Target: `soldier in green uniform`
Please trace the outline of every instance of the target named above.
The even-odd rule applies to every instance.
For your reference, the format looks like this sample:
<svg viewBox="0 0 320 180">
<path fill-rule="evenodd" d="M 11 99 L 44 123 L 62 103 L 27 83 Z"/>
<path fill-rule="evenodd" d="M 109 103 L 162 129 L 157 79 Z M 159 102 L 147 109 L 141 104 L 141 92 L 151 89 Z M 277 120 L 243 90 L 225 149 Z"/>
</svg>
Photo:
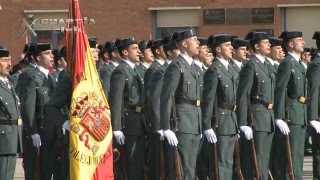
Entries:
<svg viewBox="0 0 320 180">
<path fill-rule="evenodd" d="M 66 57 L 65 51 L 65 47 L 64 46 L 61 50 L 57 49 L 58 50 L 53 51 L 54 59 L 54 64 L 55 66 L 53 72 L 51 73 L 57 82 L 58 80 L 58 78 L 61 71 L 67 67 L 67 63 L 65 59 Z"/>
<path fill-rule="evenodd" d="M 306 104 L 307 92 L 307 86 L 306 73 L 304 68 L 300 61 L 300 56 L 303 51 L 304 43 L 302 36 L 302 33 L 297 31 L 285 31 L 280 36 L 283 40 L 284 49 L 288 53 L 279 66 L 276 77 L 275 97 L 274 95 L 275 103 L 274 111 L 275 113 L 275 123 L 280 133 L 276 133 L 275 140 L 279 142 L 278 145 L 279 153 L 274 157 L 280 162 L 287 162 L 282 158 L 285 158 L 284 138 L 287 134 L 289 136 L 293 168 L 294 175 L 296 180 L 302 180 L 303 170 L 304 147 L 307 123 L 307 108 Z M 286 163 L 279 164 L 278 171 L 274 176 L 284 180 L 287 173 L 287 168 Z M 286 108 L 290 113 L 288 123 L 284 122 L 285 118 L 285 112 Z"/>
<path fill-rule="evenodd" d="M 308 115 L 308 119 L 310 124 L 312 128 L 309 129 L 312 137 L 312 145 L 313 167 L 313 178 L 316 179 L 320 179 L 320 166 L 319 161 L 320 163 L 319 150 L 320 152 L 319 145 L 320 124 L 319 120 L 320 114 L 319 108 L 320 102 L 320 83 L 319 79 L 320 75 L 320 58 L 319 54 L 318 54 L 309 67 L 307 73 L 308 84 L 309 90 L 309 94 Z M 316 41 L 317 48 L 320 49 L 320 33 L 319 31 L 314 33 L 313 37 Z"/>
<path fill-rule="evenodd" d="M 107 99 L 109 98 L 110 86 L 110 78 L 112 73 L 116 67 L 120 64 L 121 60 L 121 58 L 117 50 L 117 45 L 119 44 L 120 40 L 121 39 L 118 39 L 114 42 L 109 42 L 111 41 L 106 42 L 105 46 L 103 47 L 105 48 L 107 53 L 108 53 L 109 59 L 109 63 L 105 65 L 104 66 L 99 72 L 100 78 L 102 82 L 102 86 L 104 90 L 105 95 Z"/>
<path fill-rule="evenodd" d="M 310 66 L 311 60 L 311 48 L 304 48 L 304 50 L 301 54 L 301 60 L 302 64 L 306 70 L 307 69 L 308 69 L 309 64 Z"/>
<path fill-rule="evenodd" d="M 239 38 L 236 38 L 232 39 L 232 45 L 234 49 L 233 52 L 232 60 L 230 61 L 230 65 L 231 65 L 235 74 L 236 80 L 237 78 L 237 84 L 239 81 L 239 74 L 241 70 L 244 65 L 244 62 L 247 61 L 247 47 L 249 46 L 249 42 L 246 40 Z"/>
<path fill-rule="evenodd" d="M 268 56 L 267 54 L 267 59 L 270 64 L 269 64 L 272 71 L 276 74 L 277 72 L 278 66 L 279 68 L 279 63 L 276 62 L 279 62 L 281 60 L 281 56 L 282 46 L 283 41 L 280 39 L 272 37 L 271 38 L 270 36 L 269 41 L 271 45 L 271 52 Z"/>
<path fill-rule="evenodd" d="M 111 119 L 113 130 L 113 134 L 115 139 L 119 145 L 124 145 L 127 176 L 128 180 L 143 179 L 144 156 L 145 146 L 146 125 L 145 121 L 143 95 L 143 78 L 141 77 L 136 69 L 136 63 L 139 63 L 140 51 L 137 43 L 134 38 L 125 38 L 127 39 L 122 39 L 118 46 L 118 51 L 122 59 L 121 65 L 120 63 L 111 75 L 109 101 L 111 112 Z"/>
<path fill-rule="evenodd" d="M 8 80 L 9 73 L 11 69 L 11 58 L 9 54 L 9 50 L 5 49 L 0 49 L 0 179 L 7 180 L 13 180 L 15 171 L 16 163 L 16 157 L 17 153 L 22 152 L 22 141 L 21 126 L 22 122 L 20 116 L 20 103 L 17 95 L 14 89 L 12 84 Z"/>
<path fill-rule="evenodd" d="M 164 136 L 168 141 L 171 146 L 177 146 L 181 161 L 182 169 L 183 179 L 195 179 L 196 162 L 198 149 L 200 143 L 200 139 L 202 131 L 202 121 L 200 103 L 200 93 L 199 76 L 195 69 L 192 57 L 193 56 L 199 53 L 198 46 L 199 48 L 199 42 L 193 30 L 191 29 L 178 32 L 176 40 L 177 45 L 181 53 L 176 60 L 171 63 L 166 70 L 163 81 L 163 84 L 160 98 L 160 127 L 162 130 Z M 173 108 L 175 108 L 178 120 L 177 121 L 177 129 L 175 134 L 170 128 L 170 116 Z M 175 107 L 173 107 L 173 96 L 175 100 Z"/>
<path fill-rule="evenodd" d="M 152 41 L 147 41 L 143 40 L 138 44 L 141 52 L 140 63 L 137 69 L 141 77 L 144 77 L 145 73 L 150 66 L 154 61 L 154 56 L 151 50 Z"/>
<path fill-rule="evenodd" d="M 39 174 L 35 172 L 35 166 L 36 162 L 40 162 L 41 179 L 51 179 L 54 170 L 56 158 L 56 152 L 55 143 L 57 130 L 63 131 L 59 128 L 56 128 L 52 122 L 48 121 L 44 118 L 44 106 L 49 100 L 55 87 L 55 81 L 52 75 L 50 74 L 48 69 L 53 66 L 53 55 L 51 52 L 51 48 L 50 44 L 37 44 L 35 52 L 33 54 L 34 59 L 36 60 L 38 65 L 35 70 L 26 72 L 25 79 L 25 84 L 22 88 L 21 101 L 22 102 L 21 107 L 24 126 L 24 139 L 26 146 L 24 156 L 24 160 L 25 175 L 26 179 L 34 179 L 37 175 L 39 178 Z"/>
<path fill-rule="evenodd" d="M 204 74 L 204 80 L 203 103 L 202 109 L 203 119 L 203 129 L 207 142 L 212 143 L 217 143 L 218 166 L 219 176 L 220 179 L 232 179 L 233 169 L 233 159 L 234 147 L 238 130 L 237 120 L 235 112 L 236 108 L 236 79 L 234 75 L 233 70 L 229 62 L 232 58 L 233 47 L 232 47 L 229 35 L 223 34 L 209 37 L 210 45 L 216 58 L 214 62 Z M 212 124 L 211 121 L 213 115 L 218 116 L 217 121 Z M 216 125 L 216 136 L 213 129 Z M 214 108 L 218 108 L 215 111 Z"/>
<path fill-rule="evenodd" d="M 237 117 L 241 132 L 243 132 L 241 140 L 241 156 L 242 154 L 241 164 L 242 172 L 245 179 L 253 179 L 253 168 L 251 164 L 252 160 L 247 158 L 250 157 L 249 141 L 254 138 L 257 159 L 257 163 L 260 179 L 268 179 L 269 161 L 272 141 L 274 133 L 274 121 L 273 102 L 275 82 L 275 78 L 274 73 L 270 70 L 268 65 L 266 62 L 266 55 L 270 53 L 269 35 L 267 33 L 259 32 L 253 32 L 250 38 L 250 45 L 253 51 L 253 55 L 247 63 L 245 64 L 240 73 L 240 78 L 237 93 L 237 102 L 238 106 L 237 111 Z M 252 115 L 253 122 L 248 121 L 248 113 Z"/>
<path fill-rule="evenodd" d="M 147 117 L 148 125 L 150 124 L 151 125 L 154 120 L 153 119 L 153 118 L 149 103 L 151 103 L 149 100 L 150 95 L 151 83 L 154 73 L 161 67 L 165 64 L 167 58 L 163 48 L 164 44 L 166 44 L 168 40 L 167 39 L 169 38 L 163 38 L 165 39 L 160 39 L 151 41 L 151 50 L 155 57 L 154 61 L 151 65 L 146 71 L 144 77 L 145 87 L 145 91 L 146 108 L 147 112 L 146 117 Z M 151 179 L 159 179 L 159 156 L 156 156 L 157 152 L 159 152 L 159 146 L 160 142 L 159 135 L 154 129 L 148 133 L 148 155 L 147 159 L 148 163 L 148 177 Z"/>
<path fill-rule="evenodd" d="M 148 144 L 149 151 L 148 152 L 148 160 L 149 178 L 154 179 L 160 179 L 160 173 L 159 175 L 160 165 L 160 139 L 163 144 L 163 150 L 165 155 L 164 159 L 165 171 L 165 175 L 167 179 L 175 179 L 174 167 L 173 166 L 172 146 L 168 145 L 168 141 L 163 141 L 164 139 L 163 135 L 160 128 L 160 98 L 162 87 L 163 81 L 163 77 L 166 70 L 170 63 L 177 58 L 179 54 L 179 50 L 176 46 L 174 40 L 171 39 L 171 41 L 163 45 L 163 50 L 165 54 L 168 58 L 163 66 L 162 66 L 155 71 L 151 81 L 150 87 L 150 91 L 148 100 L 149 108 L 149 117 L 150 117 L 149 121 L 150 133 L 150 140 Z"/>
</svg>

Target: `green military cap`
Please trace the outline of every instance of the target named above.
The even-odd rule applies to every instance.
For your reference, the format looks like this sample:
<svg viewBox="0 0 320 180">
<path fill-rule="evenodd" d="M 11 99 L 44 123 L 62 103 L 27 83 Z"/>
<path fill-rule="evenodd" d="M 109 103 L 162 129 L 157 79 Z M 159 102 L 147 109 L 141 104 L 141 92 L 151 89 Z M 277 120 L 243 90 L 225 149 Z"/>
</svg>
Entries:
<svg viewBox="0 0 320 180">
<path fill-rule="evenodd" d="M 248 47 L 249 46 L 249 42 L 248 41 L 241 38 L 233 38 L 231 42 L 232 42 L 232 46 L 236 49 L 240 47 L 244 47 L 242 46 Z"/>
<path fill-rule="evenodd" d="M 97 38 L 95 37 L 88 37 L 88 43 L 89 41 L 90 48 L 96 48 L 97 46 Z"/>
<path fill-rule="evenodd" d="M 208 40 L 202 37 L 197 37 L 198 41 L 200 42 L 199 46 L 203 46 L 208 44 Z"/>
<path fill-rule="evenodd" d="M 270 37 L 269 40 L 270 45 L 271 43 L 271 47 L 276 46 L 282 46 L 283 41 L 280 39 L 274 37 Z"/>
<path fill-rule="evenodd" d="M 223 43 L 231 41 L 230 40 L 230 35 L 226 34 L 217 34 L 219 35 L 210 36 L 208 39 L 208 45 L 212 47 L 216 47 Z"/>
<path fill-rule="evenodd" d="M 142 52 L 147 49 L 151 48 L 152 42 L 153 41 L 148 41 L 142 40 L 144 41 L 139 42 L 138 46 L 139 46 L 140 51 L 142 51 Z"/>
<path fill-rule="evenodd" d="M 254 32 L 253 31 L 252 36 L 250 40 L 251 41 L 260 41 L 265 39 L 269 39 L 269 34 L 265 32 Z"/>
<path fill-rule="evenodd" d="M 302 32 L 298 31 L 284 31 L 284 33 L 283 31 L 279 37 L 280 39 L 287 40 L 299 37 L 302 37 Z"/>
<path fill-rule="evenodd" d="M 37 43 L 35 48 L 34 53 L 39 53 L 43 51 L 51 50 L 51 44 L 47 43 Z"/>
<path fill-rule="evenodd" d="M 189 30 L 185 30 L 177 32 L 177 37 L 174 39 L 177 41 L 181 41 L 188 38 L 195 36 L 196 36 L 196 34 L 193 29 L 187 29 Z"/>
<path fill-rule="evenodd" d="M 312 39 L 319 41 L 320 39 L 320 31 L 316 31 L 313 36 Z"/>
<path fill-rule="evenodd" d="M 137 44 L 137 40 L 136 42 L 135 38 L 131 37 L 129 38 L 127 38 L 121 39 L 119 43 L 117 45 L 118 50 L 120 48 L 127 47 L 133 44 Z"/>
<path fill-rule="evenodd" d="M 9 50 L 4 47 L 3 45 L 0 50 L 0 58 L 5 57 L 9 57 Z"/>
</svg>

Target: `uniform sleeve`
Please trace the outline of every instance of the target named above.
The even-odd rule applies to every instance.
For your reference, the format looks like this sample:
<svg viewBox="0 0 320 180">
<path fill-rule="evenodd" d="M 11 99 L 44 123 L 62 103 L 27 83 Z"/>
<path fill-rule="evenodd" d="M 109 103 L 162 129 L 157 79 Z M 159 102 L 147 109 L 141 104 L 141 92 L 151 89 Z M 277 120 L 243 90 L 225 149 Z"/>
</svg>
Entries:
<svg viewBox="0 0 320 180">
<path fill-rule="evenodd" d="M 160 106 L 160 127 L 165 130 L 170 129 L 170 116 L 172 108 L 172 95 L 174 95 L 178 86 L 180 80 L 181 74 L 180 68 L 179 68 L 177 63 L 171 63 L 168 67 L 164 75 L 163 84 L 161 93 Z"/>
<path fill-rule="evenodd" d="M 320 75 L 320 66 L 317 66 L 311 65 L 308 70 L 308 74 L 307 72 L 308 77 L 309 95 L 309 118 L 307 119 L 312 120 L 319 120 L 319 95 L 320 83 L 319 79 Z"/>
<path fill-rule="evenodd" d="M 38 134 L 37 128 L 36 115 L 35 109 L 36 107 L 36 97 L 37 85 L 35 79 L 36 78 L 29 74 L 26 74 L 26 77 L 24 78 L 25 82 L 23 90 L 21 94 L 22 98 L 21 103 L 22 101 L 22 117 L 24 125 L 26 128 L 28 132 L 28 135 Z"/>
<path fill-rule="evenodd" d="M 121 120 L 122 116 L 123 100 L 123 95 L 125 84 L 126 79 L 125 78 L 125 72 L 120 68 L 116 68 L 111 75 L 110 82 L 110 86 L 109 103 L 111 111 L 111 118 L 112 126 L 114 131 L 121 130 L 122 128 Z"/>
<path fill-rule="evenodd" d="M 274 109 L 275 119 L 284 119 L 285 117 L 285 101 L 287 84 L 288 84 L 290 78 L 292 66 L 290 62 L 288 60 L 285 60 L 281 63 L 280 63 L 276 76 L 276 78 L 275 95 L 274 99 L 275 103 Z"/>
<path fill-rule="evenodd" d="M 203 129 L 204 131 L 212 128 L 211 121 L 214 105 L 214 104 L 216 97 L 216 91 L 218 82 L 218 78 L 216 70 L 213 68 L 209 68 L 205 73 L 203 78 L 204 82 L 203 97 L 203 102 L 201 107 L 202 111 L 203 125 Z"/>
<path fill-rule="evenodd" d="M 239 83 L 237 91 L 237 107 L 238 107 L 236 112 L 239 126 L 247 126 L 248 124 L 247 125 L 248 106 L 250 102 L 248 102 L 248 96 L 251 91 L 254 79 L 255 74 L 254 66 L 252 63 L 248 62 L 242 69 L 240 72 L 239 76 Z"/>
<path fill-rule="evenodd" d="M 156 70 L 157 69 L 152 68 L 151 66 L 149 69 L 148 68 L 144 76 L 144 80 L 145 96 L 147 100 L 150 96 L 150 90 L 152 78 Z"/>
<path fill-rule="evenodd" d="M 163 70 L 160 69 L 154 73 L 150 86 L 150 93 L 149 100 L 148 105 L 149 103 L 149 109 L 153 118 L 149 120 L 154 121 L 155 126 L 156 124 L 155 128 L 160 128 L 160 99 L 163 81 L 163 78 L 164 74 Z M 160 129 L 155 129 L 158 130 Z"/>
<path fill-rule="evenodd" d="M 102 77 L 102 84 L 105 95 L 108 100 L 109 96 L 110 90 L 110 85 L 111 71 L 105 70 L 104 69 L 104 73 L 100 74 L 102 75 L 101 79 Z"/>
<path fill-rule="evenodd" d="M 65 121 L 69 119 L 68 114 L 62 111 L 62 108 L 68 107 L 69 108 L 70 106 L 72 94 L 72 83 L 71 79 L 67 73 L 64 73 L 63 76 L 58 83 L 55 89 L 53 94 L 50 98 L 50 99 L 45 108 L 46 110 L 46 118 L 50 121 L 54 121 L 60 128 Z"/>
</svg>

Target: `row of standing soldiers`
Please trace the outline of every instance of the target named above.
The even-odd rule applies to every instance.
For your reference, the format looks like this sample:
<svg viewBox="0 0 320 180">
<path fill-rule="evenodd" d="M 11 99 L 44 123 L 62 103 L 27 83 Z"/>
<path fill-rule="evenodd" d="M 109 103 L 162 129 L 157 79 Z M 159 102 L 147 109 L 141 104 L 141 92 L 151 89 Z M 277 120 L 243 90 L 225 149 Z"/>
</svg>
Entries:
<svg viewBox="0 0 320 180">
<path fill-rule="evenodd" d="M 307 73 L 300 60 L 300 55 L 303 51 L 304 43 L 301 32 L 283 32 L 279 39 L 271 38 L 265 33 L 259 32 L 249 33 L 245 39 L 233 38 L 225 34 L 211 36 L 207 39 L 196 36 L 192 29 L 173 33 L 172 37 L 159 40 L 137 42 L 134 38 L 126 38 L 107 43 L 100 53 L 102 58 L 108 59 L 108 63 L 98 70 L 105 94 L 110 105 L 113 130 L 116 162 L 114 167 L 116 179 L 177 179 L 214 179 L 267 179 L 272 176 L 276 179 L 286 179 L 286 176 L 302 180 L 302 171 L 305 135 L 307 126 L 311 125 L 313 140 L 314 160 L 317 165 L 317 133 L 320 133 L 319 110 L 319 55 L 315 57 Z M 16 153 L 22 149 L 21 141 L 24 145 L 24 166 L 26 179 L 68 179 L 68 134 L 69 124 L 68 109 L 70 105 L 72 91 L 71 79 L 63 68 L 57 69 L 62 71 L 55 77 L 47 70 L 53 66 L 54 58 L 58 60 L 65 58 L 65 50 L 57 51 L 54 57 L 49 44 L 36 44 L 30 47 L 26 56 L 31 62 L 16 80 L 6 72 L 12 67 L 8 49 L 1 49 L 1 61 L 7 62 L 1 70 L 1 94 L 0 145 L 1 163 L 10 162 L 0 168 L 0 179 L 13 179 Z M 88 39 L 94 59 L 98 60 L 96 39 Z M 288 54 L 278 67 L 277 60 L 281 59 L 281 45 Z M 320 41 L 320 33 L 316 32 L 314 36 L 319 49 Z M 23 140 L 19 132 L 21 120 L 20 113 L 23 121 Z M 315 178 L 320 175 L 315 165 L 314 174 Z M 283 156 L 288 153 L 288 148 L 292 156 Z M 239 142 L 241 148 L 235 148 Z"/>
<path fill-rule="evenodd" d="M 245 39 L 233 38 L 225 34 L 213 35 L 206 39 L 196 36 L 192 29 L 173 33 L 170 38 L 139 43 L 133 38 L 123 39 L 114 43 L 109 50 L 110 62 L 99 70 L 106 96 L 110 105 L 115 147 L 120 155 L 115 164 L 115 176 L 119 179 L 145 179 L 197 179 L 267 179 L 271 177 L 275 179 L 302 179 L 303 170 L 304 144 L 308 125 L 314 137 L 320 132 L 319 113 L 319 81 L 316 76 L 319 71 L 319 54 L 315 57 L 307 72 L 300 57 L 304 50 L 304 43 L 301 32 L 293 31 L 284 31 L 278 39 L 262 32 L 250 32 Z M 317 137 L 313 139 L 315 165 L 317 164 Z M 315 32 L 314 37 L 319 49 L 320 33 Z M 155 60 L 148 67 L 148 61 L 151 51 Z M 315 166 L 314 176 L 319 177 L 319 172 Z M 287 53 L 283 59 L 282 51 Z M 122 57 L 117 59 L 116 52 Z M 210 48 L 214 57 L 213 63 Z"/>
</svg>

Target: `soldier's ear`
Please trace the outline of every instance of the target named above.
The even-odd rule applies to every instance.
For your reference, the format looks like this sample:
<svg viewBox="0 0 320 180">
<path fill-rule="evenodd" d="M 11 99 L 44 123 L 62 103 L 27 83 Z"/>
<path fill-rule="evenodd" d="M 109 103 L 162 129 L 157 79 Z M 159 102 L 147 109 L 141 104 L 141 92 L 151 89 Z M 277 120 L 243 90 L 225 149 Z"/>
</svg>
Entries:
<svg viewBox="0 0 320 180">
<path fill-rule="evenodd" d="M 221 50 L 220 46 L 219 46 L 215 48 L 216 51 L 220 53 L 221 53 L 222 50 Z"/>
<path fill-rule="evenodd" d="M 123 55 L 128 56 L 128 51 L 129 50 L 125 49 L 122 51 Z"/>
</svg>

